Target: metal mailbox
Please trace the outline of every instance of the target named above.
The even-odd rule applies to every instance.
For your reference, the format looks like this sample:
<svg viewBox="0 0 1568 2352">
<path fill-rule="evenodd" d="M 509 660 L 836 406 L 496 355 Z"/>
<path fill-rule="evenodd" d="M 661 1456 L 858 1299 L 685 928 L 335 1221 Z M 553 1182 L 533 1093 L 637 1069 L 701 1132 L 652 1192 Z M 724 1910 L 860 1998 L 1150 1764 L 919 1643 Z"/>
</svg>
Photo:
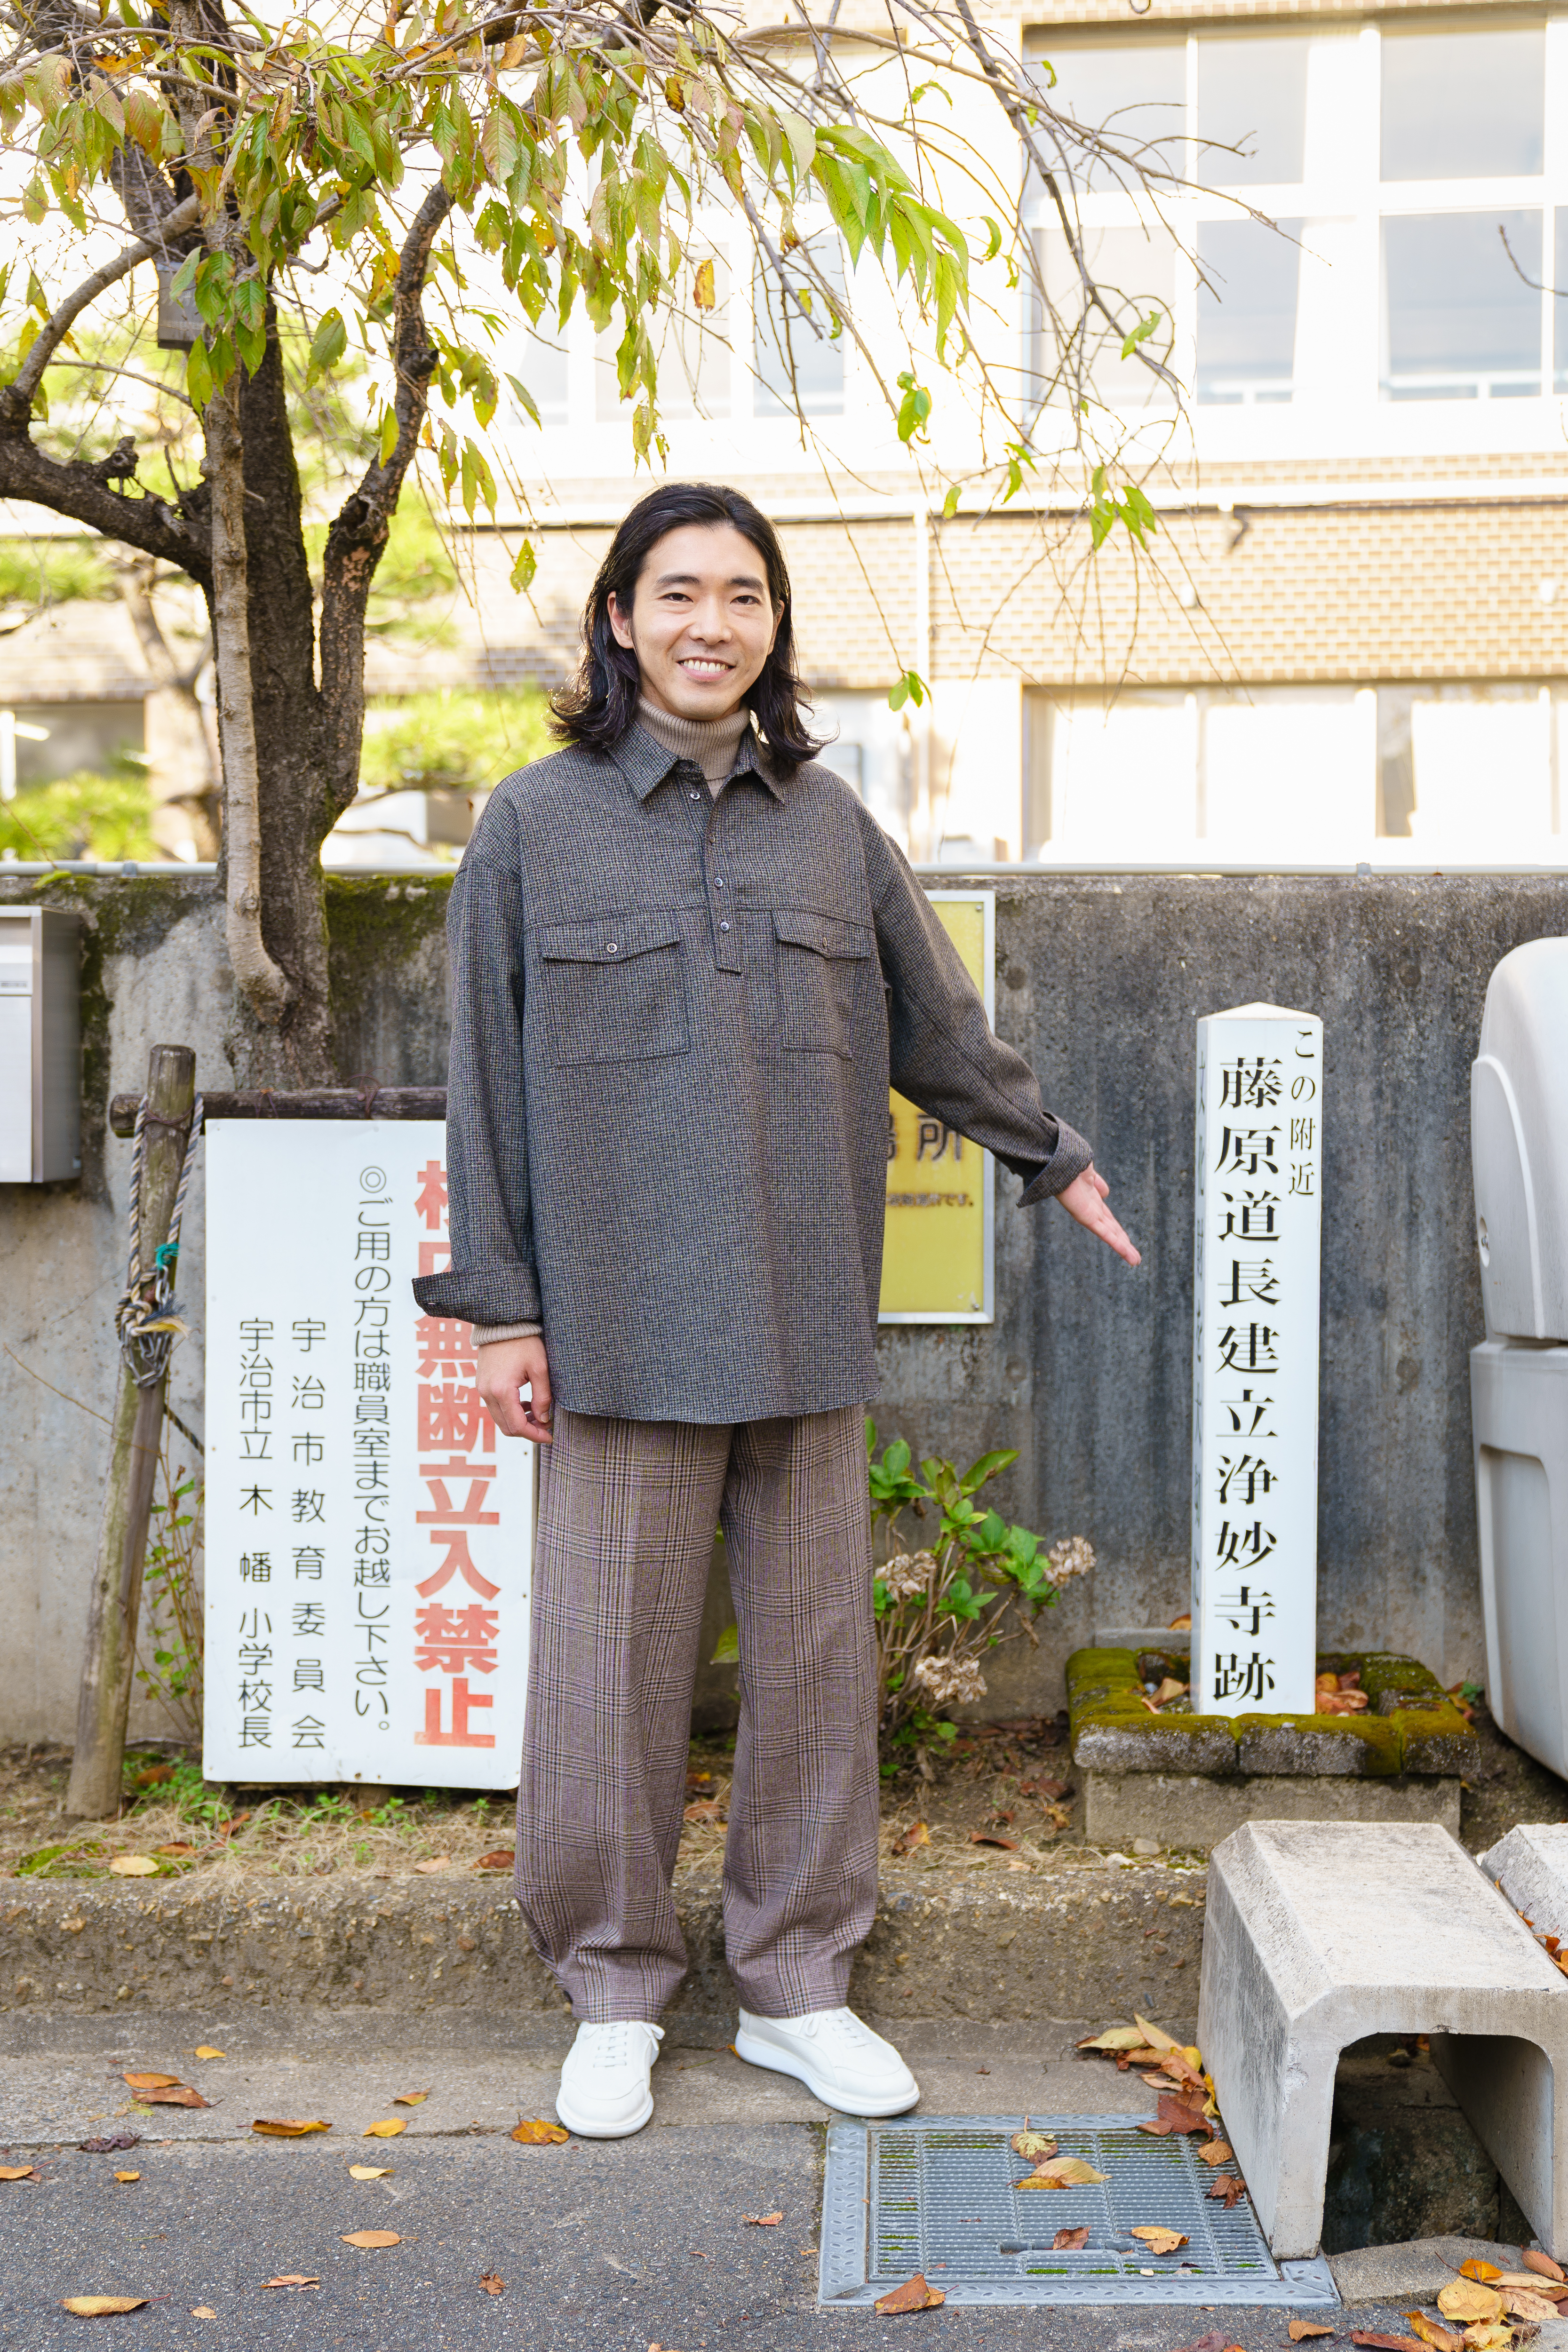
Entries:
<svg viewBox="0 0 1568 2352">
<path fill-rule="evenodd" d="M 69 910 L 0 906 L 0 1183 L 40 1183 L 79 1175 L 80 1079 L 79 978 L 79 917 Z"/>
</svg>

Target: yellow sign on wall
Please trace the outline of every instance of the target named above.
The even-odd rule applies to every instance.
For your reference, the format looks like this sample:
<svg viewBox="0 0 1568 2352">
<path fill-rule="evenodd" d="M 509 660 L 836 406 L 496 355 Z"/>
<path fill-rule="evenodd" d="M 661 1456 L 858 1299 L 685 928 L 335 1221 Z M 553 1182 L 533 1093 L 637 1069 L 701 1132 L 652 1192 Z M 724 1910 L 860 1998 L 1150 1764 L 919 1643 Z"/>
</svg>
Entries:
<svg viewBox="0 0 1568 2352">
<path fill-rule="evenodd" d="M 993 1321 L 994 1167 L 989 1154 L 894 1091 L 889 1097 L 889 1155 L 887 1171 L 886 1235 L 879 1318 L 883 1322 L 977 1323 Z M 927 894 L 984 1001 L 988 1016 L 994 1013 L 994 898 L 990 891 L 937 889 Z"/>
</svg>

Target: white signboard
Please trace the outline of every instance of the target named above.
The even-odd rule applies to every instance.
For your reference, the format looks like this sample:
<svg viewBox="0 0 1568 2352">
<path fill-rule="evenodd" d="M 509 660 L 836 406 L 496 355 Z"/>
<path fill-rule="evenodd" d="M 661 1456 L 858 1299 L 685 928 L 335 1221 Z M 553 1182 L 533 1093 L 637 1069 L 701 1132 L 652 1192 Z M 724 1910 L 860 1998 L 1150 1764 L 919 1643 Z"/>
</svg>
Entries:
<svg viewBox="0 0 1568 2352">
<path fill-rule="evenodd" d="M 207 1397 L 204 1770 L 212 1780 L 345 1781 L 499 1789 L 516 1786 L 521 1749 L 531 1556 L 534 1447 L 500 1435 L 479 1399 L 470 1326 L 421 1315 L 410 1279 L 449 1263 L 444 1127 L 438 1122 L 310 1122 L 215 1120 L 206 1127 Z"/>
<path fill-rule="evenodd" d="M 1319 1402 L 1322 1029 L 1317 1017 L 1259 1003 L 1209 1016 L 1197 1024 L 1191 1702 L 1199 1713 L 1311 1713 L 1315 1706 L 1318 1405 Z"/>
</svg>

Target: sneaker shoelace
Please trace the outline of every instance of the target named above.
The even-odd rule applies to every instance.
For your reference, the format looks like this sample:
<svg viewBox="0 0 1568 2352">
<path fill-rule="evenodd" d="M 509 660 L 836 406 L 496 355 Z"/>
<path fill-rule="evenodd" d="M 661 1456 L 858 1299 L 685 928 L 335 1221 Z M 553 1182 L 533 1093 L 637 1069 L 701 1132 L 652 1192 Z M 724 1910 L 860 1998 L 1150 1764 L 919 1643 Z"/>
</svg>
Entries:
<svg viewBox="0 0 1568 2352">
<path fill-rule="evenodd" d="M 617 2070 L 654 2055 L 654 2050 L 636 2048 L 631 2038 L 635 2035 L 651 2036 L 655 2049 L 663 2037 L 663 2030 L 640 2021 L 615 2021 L 588 2024 L 580 2034 L 577 2049 L 583 2060 L 592 2066 Z"/>
<path fill-rule="evenodd" d="M 828 2011 L 814 2013 L 791 2029 L 810 2036 L 837 2042 L 847 2050 L 864 2050 L 877 2039 L 847 2006 Z"/>
</svg>

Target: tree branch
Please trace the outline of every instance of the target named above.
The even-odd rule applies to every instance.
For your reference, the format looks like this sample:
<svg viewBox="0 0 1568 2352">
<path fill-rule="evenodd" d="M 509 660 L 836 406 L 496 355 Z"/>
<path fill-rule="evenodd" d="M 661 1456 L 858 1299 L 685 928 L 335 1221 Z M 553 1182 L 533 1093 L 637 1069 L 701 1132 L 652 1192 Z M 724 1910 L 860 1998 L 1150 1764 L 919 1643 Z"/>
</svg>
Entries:
<svg viewBox="0 0 1568 2352">
<path fill-rule="evenodd" d="M 210 548 L 184 516 L 158 497 L 133 498 L 111 489 L 90 467 L 79 462 L 64 463 L 37 449 L 26 434 L 0 432 L 0 498 L 26 500 L 79 521 L 94 533 L 132 545 L 184 572 L 208 593 L 211 586 Z"/>
<path fill-rule="evenodd" d="M 453 199 L 439 181 L 428 190 L 412 221 L 400 257 L 394 316 L 393 348 L 397 440 L 388 459 L 373 462 L 331 526 L 324 555 L 320 643 L 321 699 L 343 758 L 328 787 L 334 819 L 353 798 L 358 781 L 358 749 L 363 732 L 364 619 L 371 587 L 428 409 L 429 384 L 437 359 L 423 314 L 423 292 L 435 238 L 452 208 Z"/>
<path fill-rule="evenodd" d="M 6 414 L 5 421 L 26 420 L 44 373 L 73 322 L 103 291 L 166 244 L 167 239 L 196 225 L 201 215 L 200 197 L 193 195 L 168 215 L 153 236 L 140 238 L 90 275 L 57 309 L 40 332 L 16 377 L 0 394 Z"/>
</svg>

